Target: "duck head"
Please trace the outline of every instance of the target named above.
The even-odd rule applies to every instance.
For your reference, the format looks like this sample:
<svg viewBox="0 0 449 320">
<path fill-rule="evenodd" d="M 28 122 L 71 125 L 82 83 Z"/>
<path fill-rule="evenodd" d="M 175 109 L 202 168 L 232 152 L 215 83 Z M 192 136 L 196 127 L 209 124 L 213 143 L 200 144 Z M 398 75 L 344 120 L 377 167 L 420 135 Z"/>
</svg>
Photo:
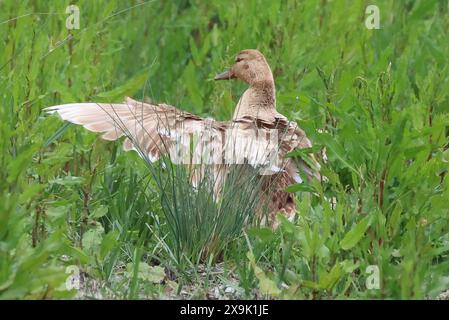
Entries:
<svg viewBox="0 0 449 320">
<path fill-rule="evenodd" d="M 263 54 L 257 50 L 253 49 L 247 49 L 240 52 L 236 57 L 235 62 L 231 69 L 225 71 L 215 76 L 214 80 L 227 80 L 237 78 L 247 83 L 251 86 L 257 83 L 264 82 L 274 82 L 272 73 L 270 68 Z"/>
</svg>

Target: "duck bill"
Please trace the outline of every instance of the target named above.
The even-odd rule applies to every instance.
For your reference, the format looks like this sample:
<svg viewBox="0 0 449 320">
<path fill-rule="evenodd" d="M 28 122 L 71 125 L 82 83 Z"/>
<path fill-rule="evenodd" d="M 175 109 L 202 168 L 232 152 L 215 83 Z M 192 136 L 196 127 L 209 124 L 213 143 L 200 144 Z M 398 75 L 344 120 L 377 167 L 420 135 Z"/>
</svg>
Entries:
<svg viewBox="0 0 449 320">
<path fill-rule="evenodd" d="M 235 78 L 235 76 L 232 70 L 227 70 L 215 76 L 214 80 L 227 80 Z"/>
</svg>

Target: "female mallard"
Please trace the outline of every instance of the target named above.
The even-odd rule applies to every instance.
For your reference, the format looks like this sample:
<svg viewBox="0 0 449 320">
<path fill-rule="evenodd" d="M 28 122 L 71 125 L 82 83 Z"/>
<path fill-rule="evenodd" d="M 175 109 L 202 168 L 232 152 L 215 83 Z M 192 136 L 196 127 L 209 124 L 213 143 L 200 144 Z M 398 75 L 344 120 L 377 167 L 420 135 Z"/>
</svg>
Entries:
<svg viewBox="0 0 449 320">
<path fill-rule="evenodd" d="M 285 156 L 295 149 L 311 148 L 312 144 L 303 131 L 298 126 L 276 111 L 275 85 L 272 72 L 263 54 L 256 50 L 249 49 L 239 52 L 231 69 L 216 76 L 215 80 L 241 79 L 250 86 L 243 94 L 238 103 L 231 121 L 223 122 L 202 118 L 169 105 L 144 103 L 128 98 L 122 103 L 77 103 L 54 106 L 44 109 L 50 112 L 57 112 L 63 119 L 82 126 L 91 131 L 103 133 L 102 138 L 106 140 L 116 140 L 125 134 L 124 151 L 135 150 L 143 157 L 153 162 L 159 159 L 160 154 L 169 154 L 174 163 L 193 164 L 201 164 L 201 168 L 210 167 L 217 180 L 222 182 L 230 165 L 246 164 L 258 168 L 261 179 L 263 179 L 260 204 L 256 212 L 261 212 L 263 207 L 268 209 L 270 223 L 274 228 L 277 224 L 275 215 L 279 212 L 291 220 L 295 214 L 295 195 L 285 191 L 286 187 L 294 183 L 302 183 L 301 172 L 308 178 L 320 178 L 319 165 L 311 153 L 308 160 L 295 160 Z M 192 183 L 197 184 L 205 170 L 200 170 L 192 174 Z M 200 138 L 191 155 L 191 140 L 193 134 Z M 219 196 L 221 184 L 216 184 L 215 195 Z"/>
</svg>

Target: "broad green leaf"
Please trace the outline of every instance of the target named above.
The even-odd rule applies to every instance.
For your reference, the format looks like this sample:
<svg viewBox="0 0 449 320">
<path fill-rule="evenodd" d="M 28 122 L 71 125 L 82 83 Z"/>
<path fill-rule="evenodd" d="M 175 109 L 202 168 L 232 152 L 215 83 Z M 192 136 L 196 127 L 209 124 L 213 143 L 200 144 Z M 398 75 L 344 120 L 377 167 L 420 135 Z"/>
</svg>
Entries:
<svg viewBox="0 0 449 320">
<path fill-rule="evenodd" d="M 118 242 L 117 240 L 118 234 L 117 232 L 112 231 L 107 234 L 104 237 L 101 243 L 100 252 L 100 259 L 103 260 L 105 259 L 107 255 L 111 252 L 111 250 L 117 246 Z"/>
<path fill-rule="evenodd" d="M 282 229 L 286 232 L 294 234 L 297 230 L 297 227 L 283 215 L 281 214 L 277 214 L 276 217 L 280 222 L 280 225 Z"/>
<path fill-rule="evenodd" d="M 343 271 L 342 267 L 340 263 L 336 263 L 333 267 L 329 273 L 327 273 L 321 277 L 319 284 L 320 287 L 324 289 L 329 290 L 333 288 L 338 282 L 342 276 L 343 275 Z"/>
<path fill-rule="evenodd" d="M 361 240 L 371 223 L 371 216 L 367 216 L 364 218 L 358 223 L 354 226 L 352 228 L 349 232 L 347 232 L 343 239 L 340 241 L 340 245 L 343 250 L 348 250 L 352 248 Z"/>
<path fill-rule="evenodd" d="M 84 233 L 82 240 L 83 249 L 92 254 L 93 253 L 97 251 L 100 246 L 102 242 L 103 233 L 104 231 L 102 227 L 98 227 L 96 228 L 90 229 Z"/>
<path fill-rule="evenodd" d="M 259 238 L 261 241 L 266 242 L 272 241 L 275 237 L 275 235 L 273 231 L 269 228 L 265 227 L 260 227 L 262 228 L 252 228 L 248 230 L 248 235 Z"/>
<path fill-rule="evenodd" d="M 140 89 L 142 89 L 148 77 L 148 69 L 139 74 L 129 80 L 124 84 L 112 90 L 98 94 L 97 97 L 102 99 L 98 102 L 109 102 L 122 101 L 125 96 L 131 96 Z"/>
<path fill-rule="evenodd" d="M 252 266 L 256 277 L 259 281 L 259 288 L 262 294 L 270 295 L 274 297 L 276 297 L 280 295 L 281 291 L 277 286 L 275 282 L 267 277 L 266 275 L 261 268 L 258 267 L 255 261 L 255 258 L 252 252 L 247 252 L 247 256 L 250 261 L 251 265 Z"/>
<path fill-rule="evenodd" d="M 108 210 L 109 209 L 105 206 L 102 206 L 102 205 L 94 209 L 92 213 L 90 214 L 90 218 L 95 219 L 101 218 L 102 217 L 107 214 Z"/>
<path fill-rule="evenodd" d="M 163 267 L 159 266 L 151 266 L 146 263 L 141 262 L 143 263 L 139 263 L 139 266 L 137 276 L 140 280 L 147 281 L 153 283 L 160 283 L 165 277 L 165 271 Z M 134 264 L 130 263 L 127 266 L 127 272 L 125 272 L 125 276 L 126 276 L 131 279 L 133 276 Z"/>
<path fill-rule="evenodd" d="M 316 192 L 315 188 L 311 185 L 304 182 L 300 183 L 299 183 L 288 186 L 285 190 L 287 192 L 293 193 L 298 192 L 308 192 L 312 193 Z"/>
</svg>

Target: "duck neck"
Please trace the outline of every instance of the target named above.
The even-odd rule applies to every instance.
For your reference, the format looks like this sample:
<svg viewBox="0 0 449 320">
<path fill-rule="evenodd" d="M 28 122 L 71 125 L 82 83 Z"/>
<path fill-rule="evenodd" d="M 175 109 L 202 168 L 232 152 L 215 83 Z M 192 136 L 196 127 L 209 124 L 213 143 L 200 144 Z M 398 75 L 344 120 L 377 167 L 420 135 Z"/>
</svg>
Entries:
<svg viewBox="0 0 449 320">
<path fill-rule="evenodd" d="M 251 83 L 249 88 L 243 94 L 238 104 L 233 117 L 235 119 L 246 116 L 249 116 L 261 119 L 271 120 L 275 116 L 276 110 L 276 101 L 275 86 L 272 78 Z"/>
</svg>

